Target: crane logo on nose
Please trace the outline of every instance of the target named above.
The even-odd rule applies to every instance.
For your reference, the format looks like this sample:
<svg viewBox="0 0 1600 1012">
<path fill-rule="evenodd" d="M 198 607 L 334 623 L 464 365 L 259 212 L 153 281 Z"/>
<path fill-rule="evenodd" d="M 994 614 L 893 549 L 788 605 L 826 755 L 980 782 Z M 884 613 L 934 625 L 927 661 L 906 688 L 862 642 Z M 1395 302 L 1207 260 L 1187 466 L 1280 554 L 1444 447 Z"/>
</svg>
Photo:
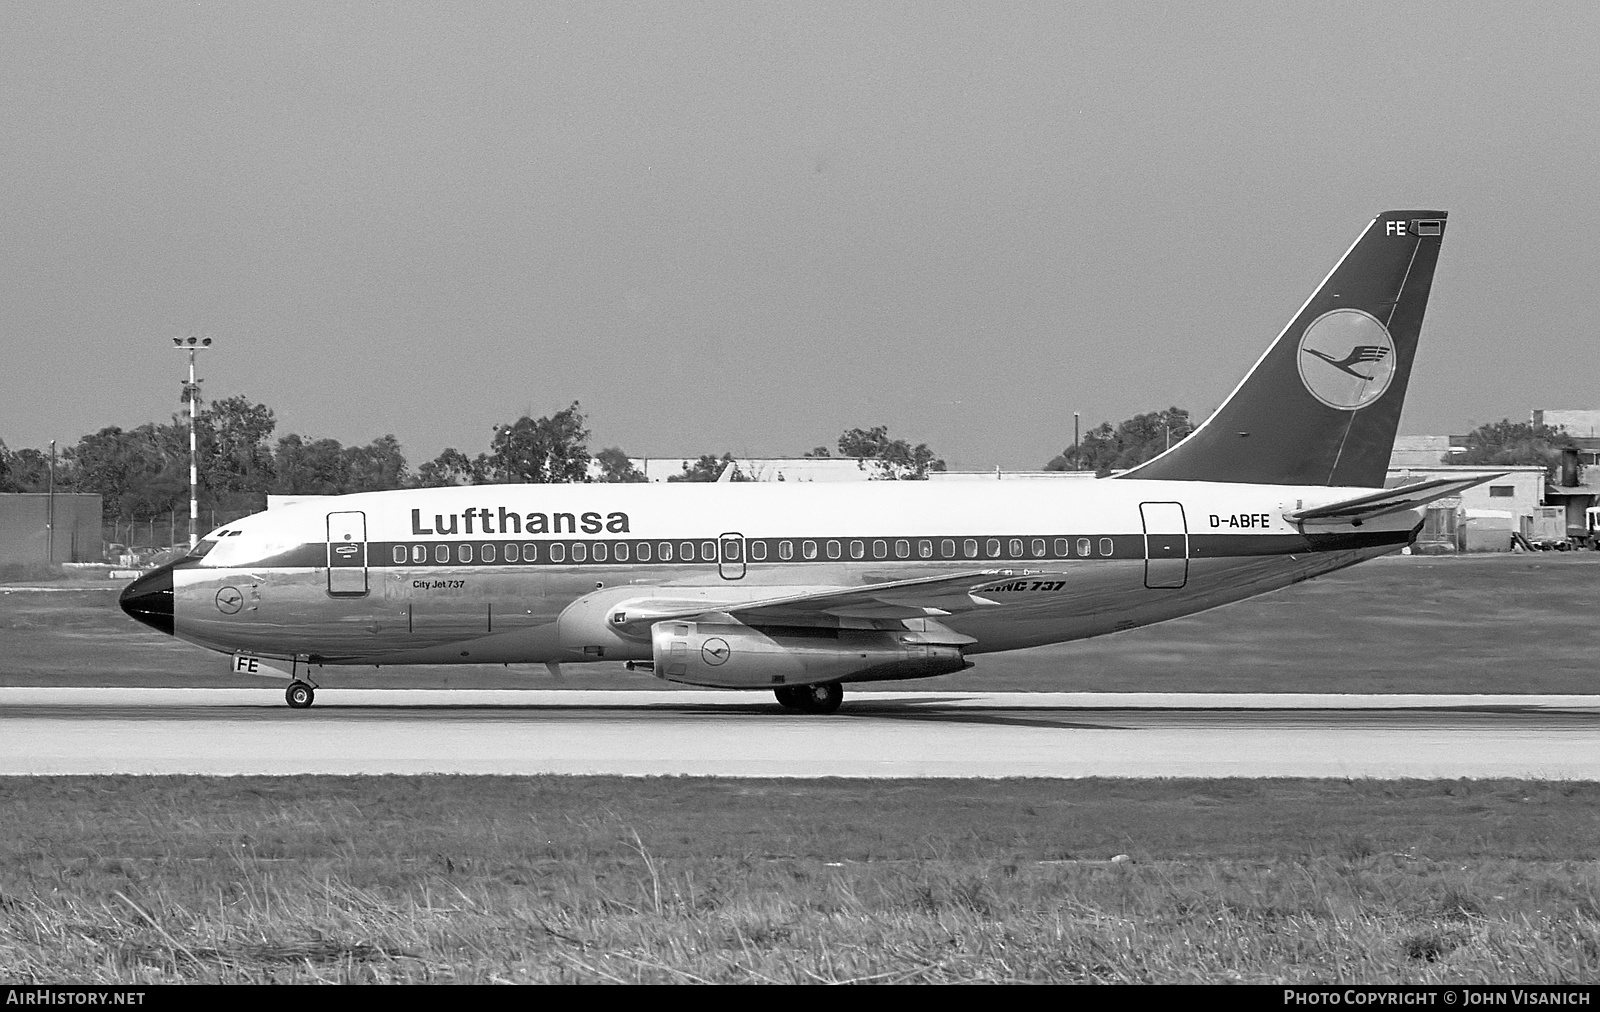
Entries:
<svg viewBox="0 0 1600 1012">
<path fill-rule="evenodd" d="M 231 586 L 225 586 L 218 591 L 215 600 L 216 606 L 221 614 L 230 615 L 240 612 L 243 601 L 243 594 L 238 588 Z"/>
</svg>

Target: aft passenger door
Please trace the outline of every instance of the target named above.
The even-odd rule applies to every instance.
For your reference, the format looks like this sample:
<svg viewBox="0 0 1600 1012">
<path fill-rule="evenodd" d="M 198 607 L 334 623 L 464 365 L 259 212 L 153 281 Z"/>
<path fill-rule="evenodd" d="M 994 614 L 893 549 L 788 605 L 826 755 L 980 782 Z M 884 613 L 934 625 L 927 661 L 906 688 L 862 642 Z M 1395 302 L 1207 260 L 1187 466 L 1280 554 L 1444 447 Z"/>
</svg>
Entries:
<svg viewBox="0 0 1600 1012">
<path fill-rule="evenodd" d="M 359 597 L 368 594 L 367 550 L 364 512 L 356 511 L 328 513 L 327 517 L 328 592 L 330 596 L 347 597 Z"/>
<path fill-rule="evenodd" d="M 1142 503 L 1140 509 L 1143 523 L 1146 561 L 1145 586 L 1152 589 L 1178 589 L 1185 586 L 1187 579 L 1189 547 L 1185 516 L 1181 504 L 1174 502 Z"/>
</svg>

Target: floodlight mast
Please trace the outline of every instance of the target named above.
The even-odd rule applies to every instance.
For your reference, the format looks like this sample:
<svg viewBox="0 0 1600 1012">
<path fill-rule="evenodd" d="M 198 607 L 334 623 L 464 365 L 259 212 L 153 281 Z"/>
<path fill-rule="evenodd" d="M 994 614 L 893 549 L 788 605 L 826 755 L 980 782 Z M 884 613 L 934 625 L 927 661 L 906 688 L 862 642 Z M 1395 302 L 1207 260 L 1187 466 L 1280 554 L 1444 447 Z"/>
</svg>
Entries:
<svg viewBox="0 0 1600 1012">
<path fill-rule="evenodd" d="M 190 489 L 188 545 L 191 550 L 196 543 L 198 511 L 197 498 L 197 458 L 196 435 L 197 406 L 199 398 L 199 386 L 195 372 L 197 351 L 208 349 L 212 344 L 212 337 L 198 338 L 192 335 L 185 338 L 173 337 L 174 347 L 188 352 L 188 381 L 184 388 L 189 407 L 189 442 L 190 458 L 189 477 Z"/>
</svg>

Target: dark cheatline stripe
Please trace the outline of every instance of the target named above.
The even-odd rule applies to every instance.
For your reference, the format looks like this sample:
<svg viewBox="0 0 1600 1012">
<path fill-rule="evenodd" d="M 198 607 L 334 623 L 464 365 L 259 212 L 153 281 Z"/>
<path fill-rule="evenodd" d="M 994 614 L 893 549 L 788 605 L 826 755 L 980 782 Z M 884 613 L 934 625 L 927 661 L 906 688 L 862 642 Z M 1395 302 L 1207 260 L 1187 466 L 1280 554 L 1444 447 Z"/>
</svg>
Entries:
<svg viewBox="0 0 1600 1012">
<path fill-rule="evenodd" d="M 719 538 L 667 539 L 574 539 L 498 538 L 440 541 L 374 541 L 367 544 L 367 565 L 372 568 L 515 568 L 529 566 L 685 566 L 748 565 L 762 566 L 915 563 L 970 564 L 988 566 L 1145 559 L 1145 535 L 1074 534 L 1070 535 L 940 536 L 899 538 L 773 538 L 730 540 L 725 550 Z M 1402 545 L 1411 541 L 1411 531 L 1357 531 L 1325 534 L 1189 534 L 1188 557 L 1194 559 L 1253 557 Z M 253 560 L 247 568 L 320 568 L 327 565 L 327 545 L 310 542 L 265 560 Z M 1150 535 L 1153 554 L 1166 547 L 1181 553 L 1183 535 Z M 663 545 L 671 555 L 663 559 Z M 719 561 L 720 550 L 729 554 Z"/>
</svg>

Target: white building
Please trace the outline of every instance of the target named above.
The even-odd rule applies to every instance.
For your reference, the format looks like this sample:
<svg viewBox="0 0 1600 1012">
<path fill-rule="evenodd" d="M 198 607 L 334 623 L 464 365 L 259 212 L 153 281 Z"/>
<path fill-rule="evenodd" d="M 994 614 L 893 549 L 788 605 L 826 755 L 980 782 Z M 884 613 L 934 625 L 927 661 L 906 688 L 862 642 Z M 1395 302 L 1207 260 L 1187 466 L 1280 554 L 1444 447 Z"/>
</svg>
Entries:
<svg viewBox="0 0 1600 1012">
<path fill-rule="evenodd" d="M 1591 439 L 1600 438 L 1600 410 L 1558 409 L 1537 409 L 1532 412 L 1532 424 L 1564 428 L 1568 435 L 1582 439 Z"/>
</svg>

